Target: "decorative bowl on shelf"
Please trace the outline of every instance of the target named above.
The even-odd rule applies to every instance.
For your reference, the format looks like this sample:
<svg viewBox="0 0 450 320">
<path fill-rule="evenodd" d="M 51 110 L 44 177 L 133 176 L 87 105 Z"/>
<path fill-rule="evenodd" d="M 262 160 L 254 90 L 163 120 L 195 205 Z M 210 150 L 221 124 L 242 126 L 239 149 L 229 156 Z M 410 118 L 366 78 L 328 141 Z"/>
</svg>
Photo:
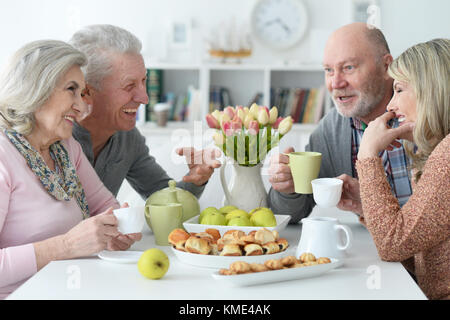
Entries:
<svg viewBox="0 0 450 320">
<path fill-rule="evenodd" d="M 214 58 L 219 58 L 221 62 L 233 62 L 240 63 L 242 58 L 246 58 L 252 55 L 252 50 L 249 50 L 243 49 L 236 51 L 232 51 L 218 50 L 210 49 L 209 52 L 210 56 Z"/>
</svg>

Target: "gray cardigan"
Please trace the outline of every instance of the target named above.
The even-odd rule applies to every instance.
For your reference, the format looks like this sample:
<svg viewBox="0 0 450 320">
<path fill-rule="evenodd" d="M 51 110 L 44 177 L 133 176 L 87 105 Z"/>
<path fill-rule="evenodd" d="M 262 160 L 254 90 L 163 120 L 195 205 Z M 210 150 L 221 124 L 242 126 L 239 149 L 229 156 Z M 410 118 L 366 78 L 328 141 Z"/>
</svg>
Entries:
<svg viewBox="0 0 450 320">
<path fill-rule="evenodd" d="M 352 140 L 352 135 L 350 119 L 342 116 L 333 108 L 320 122 L 318 126 L 310 136 L 309 143 L 305 148 L 306 151 L 313 151 L 322 153 L 322 162 L 319 177 L 335 177 L 342 174 L 353 175 L 352 170 L 351 150 Z M 269 205 L 276 214 L 282 214 L 291 215 L 290 223 L 296 223 L 310 214 L 315 204 L 312 195 L 292 194 L 281 193 L 271 188 L 268 195 L 268 201 Z"/>
<path fill-rule="evenodd" d="M 168 183 L 171 179 L 162 167 L 158 164 L 153 156 L 149 155 L 149 149 L 146 144 L 144 138 L 136 127 L 130 131 L 120 131 L 111 136 L 94 163 L 94 153 L 89 131 L 79 125 L 75 125 L 73 131 L 74 138 L 80 143 L 85 154 L 101 180 L 104 184 L 112 193 L 116 197 L 125 178 L 144 200 L 153 193 L 164 188 L 168 187 Z M 204 186 L 197 186 L 191 183 L 178 182 L 177 186 L 193 193 L 196 197 L 200 197 L 204 189 Z"/>
</svg>

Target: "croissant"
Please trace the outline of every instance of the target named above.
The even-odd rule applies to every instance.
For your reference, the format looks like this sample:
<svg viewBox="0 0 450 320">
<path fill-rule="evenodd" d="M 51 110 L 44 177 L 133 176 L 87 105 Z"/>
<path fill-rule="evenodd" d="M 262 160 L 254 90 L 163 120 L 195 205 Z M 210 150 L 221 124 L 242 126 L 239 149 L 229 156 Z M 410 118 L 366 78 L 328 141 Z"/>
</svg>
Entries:
<svg viewBox="0 0 450 320">
<path fill-rule="evenodd" d="M 185 244 L 185 250 L 191 253 L 202 254 L 207 255 L 211 251 L 211 247 L 206 239 L 200 238 L 194 237 L 196 236 L 192 236 L 187 239 L 187 240 Z"/>
<path fill-rule="evenodd" d="M 217 242 L 213 239 L 215 238 L 209 233 L 205 232 L 199 232 L 201 233 L 197 233 L 196 232 L 195 237 L 201 238 L 206 240 L 211 244 Z"/>
<path fill-rule="evenodd" d="M 272 230 L 272 233 L 275 238 L 275 240 L 278 240 L 279 238 L 279 234 L 277 230 Z"/>
<path fill-rule="evenodd" d="M 190 236 L 187 232 L 182 229 L 175 229 L 169 234 L 168 239 L 169 243 L 170 243 L 177 249 L 183 251 L 185 251 L 185 244 L 187 240 Z"/>
<path fill-rule="evenodd" d="M 263 254 L 263 250 L 261 246 L 257 244 L 248 244 L 244 246 L 244 251 L 246 256 L 262 255 Z"/>
<path fill-rule="evenodd" d="M 238 239 L 246 234 L 243 231 L 239 230 L 229 230 L 223 234 L 222 238 L 224 239 L 231 238 L 236 240 L 240 240 Z"/>
<path fill-rule="evenodd" d="M 264 254 L 271 254 L 280 252 L 280 250 L 279 245 L 275 242 L 269 242 L 264 244 L 263 243 L 262 247 Z"/>
<path fill-rule="evenodd" d="M 222 250 L 220 254 L 220 256 L 242 256 L 242 252 L 239 245 L 233 244 L 226 244 L 228 245 L 224 245 Z"/>
<path fill-rule="evenodd" d="M 263 228 L 256 231 L 255 236 L 255 242 L 257 243 L 264 244 L 269 242 L 273 242 L 275 241 L 275 237 L 273 233 L 267 229 L 265 228 Z"/>
<path fill-rule="evenodd" d="M 279 246 L 280 250 L 281 251 L 282 251 L 286 250 L 289 245 L 287 240 L 284 238 L 280 238 L 276 241 Z"/>
<path fill-rule="evenodd" d="M 217 242 L 217 240 L 221 238 L 220 232 L 216 229 L 209 228 L 204 231 L 209 234 L 213 237 L 215 241 L 213 242 Z"/>
<path fill-rule="evenodd" d="M 219 255 L 219 252 L 217 243 L 212 243 L 210 244 L 211 248 L 210 255 Z"/>
<path fill-rule="evenodd" d="M 254 233 L 252 234 L 245 235 L 240 238 L 240 240 L 247 244 L 256 243 Z"/>
</svg>

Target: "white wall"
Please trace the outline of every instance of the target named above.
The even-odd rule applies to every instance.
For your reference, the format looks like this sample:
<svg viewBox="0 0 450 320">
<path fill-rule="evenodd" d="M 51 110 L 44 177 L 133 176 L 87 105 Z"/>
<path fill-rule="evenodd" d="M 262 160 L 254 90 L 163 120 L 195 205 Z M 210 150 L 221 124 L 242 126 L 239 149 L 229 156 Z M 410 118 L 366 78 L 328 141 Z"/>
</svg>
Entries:
<svg viewBox="0 0 450 320">
<path fill-rule="evenodd" d="M 427 41 L 436 38 L 450 38 L 450 1 L 446 0 L 381 0 L 382 13 L 381 20 L 383 31 L 388 42 L 394 58 L 411 46 L 418 43 Z"/>
<path fill-rule="evenodd" d="M 81 26 L 98 23 L 108 23 L 121 26 L 133 32 L 143 41 L 145 54 L 149 56 L 161 56 L 164 52 L 163 48 L 165 28 L 171 19 L 192 18 L 195 36 L 193 53 L 181 55 L 187 60 L 198 60 L 202 47 L 201 40 L 214 25 L 233 16 L 240 22 L 249 18 L 252 7 L 257 0 L 67 0 L 18 0 L 10 1 L 0 0 L 0 65 L 5 63 L 8 56 L 25 43 L 36 39 L 49 38 L 68 40 L 73 32 Z M 438 37 L 450 37 L 450 20 L 448 16 L 450 9 L 450 0 L 378 0 L 381 7 L 381 23 L 394 55 L 398 54 L 415 43 Z M 303 40 L 295 48 L 282 52 L 274 52 L 254 42 L 254 55 L 248 62 L 263 63 L 275 63 L 281 60 L 298 60 L 304 62 L 313 61 L 320 62 L 322 54 L 321 49 L 324 39 L 333 29 L 352 21 L 352 0 L 303 0 L 308 10 L 310 27 Z"/>
</svg>

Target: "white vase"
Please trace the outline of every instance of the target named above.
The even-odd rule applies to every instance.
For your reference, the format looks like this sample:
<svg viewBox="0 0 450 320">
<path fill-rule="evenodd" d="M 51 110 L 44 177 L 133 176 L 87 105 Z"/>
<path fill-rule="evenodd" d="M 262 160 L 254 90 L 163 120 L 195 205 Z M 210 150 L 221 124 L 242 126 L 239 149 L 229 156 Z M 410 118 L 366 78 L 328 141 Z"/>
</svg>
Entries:
<svg viewBox="0 0 450 320">
<path fill-rule="evenodd" d="M 220 177 L 222 186 L 225 196 L 224 195 L 223 205 L 233 205 L 248 212 L 257 207 L 267 207 L 267 193 L 262 180 L 261 173 L 262 162 L 252 167 L 241 166 L 236 162 L 233 163 L 233 170 L 231 179 L 228 185 L 225 176 L 225 166 L 231 161 L 227 160 L 221 168 L 220 171 Z"/>
</svg>

